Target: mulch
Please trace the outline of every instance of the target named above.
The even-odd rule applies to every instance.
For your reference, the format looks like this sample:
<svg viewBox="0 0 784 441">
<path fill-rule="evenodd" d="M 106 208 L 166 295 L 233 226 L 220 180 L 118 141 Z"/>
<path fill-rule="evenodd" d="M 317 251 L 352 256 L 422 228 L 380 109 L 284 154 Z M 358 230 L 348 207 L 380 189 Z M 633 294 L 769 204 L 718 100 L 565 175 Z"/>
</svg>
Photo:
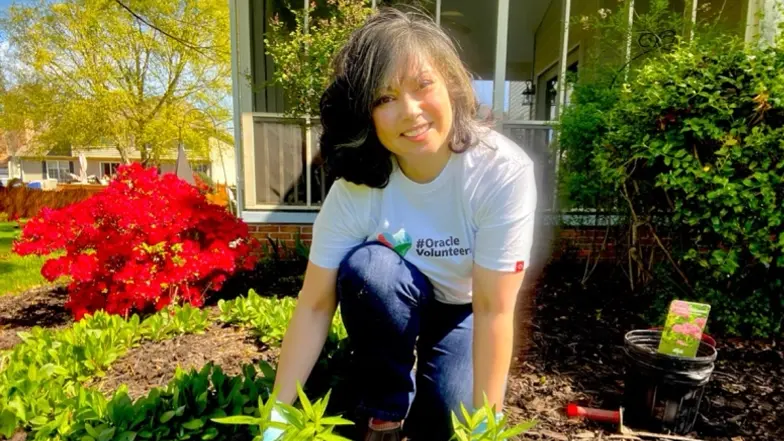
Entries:
<svg viewBox="0 0 784 441">
<path fill-rule="evenodd" d="M 277 356 L 277 351 L 263 347 L 249 331 L 233 327 L 216 324 L 206 330 L 205 334 L 190 334 L 158 342 L 146 342 L 134 348 L 111 365 L 105 376 L 90 384 L 109 397 L 122 383 L 127 386 L 129 395 L 133 400 L 145 395 L 154 387 L 163 388 L 172 379 L 177 368 L 184 370 L 199 369 L 209 362 L 219 366 L 228 375 L 239 375 L 243 365 L 260 361 L 272 362 Z"/>
<path fill-rule="evenodd" d="M 636 314 L 647 305 L 645 297 L 629 298 L 628 290 L 616 278 L 596 275 L 585 288 L 572 268 L 551 266 L 528 292 L 533 306 L 533 314 L 523 314 L 520 331 L 527 343 L 515 360 L 510 378 L 507 409 L 515 422 L 537 419 L 537 426 L 522 439 L 556 440 L 560 441 L 604 439 L 619 435 L 617 427 L 580 420 L 569 420 L 565 414 L 565 406 L 571 402 L 600 409 L 617 410 L 622 406 L 624 375 L 627 365 L 624 359 L 623 336 L 627 331 L 652 327 Z M 784 441 L 784 353 L 777 342 L 753 342 L 736 339 L 723 340 L 718 338 L 718 355 L 713 377 L 707 388 L 693 432 L 688 436 L 707 441 Z"/>
<path fill-rule="evenodd" d="M 72 321 L 70 313 L 65 309 L 64 305 L 67 299 L 67 293 L 64 287 L 39 287 L 20 294 L 0 296 L 0 351 L 11 348 L 21 341 L 16 333 L 28 330 L 35 326 L 47 328 L 58 328 L 69 325 Z"/>
<path fill-rule="evenodd" d="M 529 302 L 521 301 L 519 347 L 510 376 L 506 410 L 513 422 L 535 419 L 538 425 L 521 440 L 606 440 L 618 435 L 617 427 L 566 418 L 564 408 L 570 401 L 591 407 L 616 410 L 622 405 L 625 365 L 623 353 L 623 336 L 627 331 L 651 326 L 637 314 L 647 306 L 646 298 L 630 298 L 623 284 L 609 275 L 596 274 L 587 286 L 581 285 L 575 269 L 552 265 L 527 290 Z M 784 441 L 784 351 L 773 342 L 718 338 L 719 353 L 713 377 L 708 387 L 692 437 L 706 441 Z M 146 342 L 130 351 L 112 365 L 105 375 L 93 384 L 109 395 L 121 384 L 126 384 L 132 397 L 144 395 L 153 387 L 161 387 L 173 378 L 176 367 L 198 369 L 210 360 L 232 374 L 238 373 L 243 364 L 261 360 L 275 362 L 278 353 L 262 345 L 248 331 L 214 324 L 203 334 L 187 335 L 161 342 Z M 65 295 L 60 289 L 51 294 L 39 291 L 0 298 L 0 351 L 19 341 L 14 333 L 34 326 L 61 327 L 71 322 L 63 306 Z M 210 306 L 211 315 L 218 313 Z"/>
</svg>

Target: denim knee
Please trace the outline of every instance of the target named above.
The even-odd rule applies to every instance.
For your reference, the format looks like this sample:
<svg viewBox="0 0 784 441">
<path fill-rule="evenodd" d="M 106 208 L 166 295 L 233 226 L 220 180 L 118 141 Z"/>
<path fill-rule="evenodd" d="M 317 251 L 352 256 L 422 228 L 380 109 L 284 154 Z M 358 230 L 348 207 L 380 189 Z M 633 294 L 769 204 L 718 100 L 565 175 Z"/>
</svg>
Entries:
<svg viewBox="0 0 784 441">
<path fill-rule="evenodd" d="M 398 253 L 379 242 L 365 242 L 356 247 L 348 253 L 339 266 L 337 281 L 337 293 L 339 300 L 348 300 L 365 295 L 390 297 L 393 293 L 410 305 L 422 305 L 432 294 L 432 286 L 427 278 L 413 265 L 401 257 Z"/>
</svg>

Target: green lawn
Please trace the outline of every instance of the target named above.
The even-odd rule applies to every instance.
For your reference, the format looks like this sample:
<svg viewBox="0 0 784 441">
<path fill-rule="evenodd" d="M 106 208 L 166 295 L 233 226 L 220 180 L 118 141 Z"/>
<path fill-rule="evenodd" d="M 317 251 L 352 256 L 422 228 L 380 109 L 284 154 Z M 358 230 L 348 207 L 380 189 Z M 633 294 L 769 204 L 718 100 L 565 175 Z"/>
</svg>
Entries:
<svg viewBox="0 0 784 441">
<path fill-rule="evenodd" d="M 50 283 L 40 275 L 41 268 L 46 258 L 35 256 L 29 256 L 21 257 L 16 255 L 11 252 L 12 241 L 19 235 L 20 230 L 16 228 L 16 223 L 10 222 L 0 222 L 0 295 L 18 293 L 31 288 Z"/>
</svg>

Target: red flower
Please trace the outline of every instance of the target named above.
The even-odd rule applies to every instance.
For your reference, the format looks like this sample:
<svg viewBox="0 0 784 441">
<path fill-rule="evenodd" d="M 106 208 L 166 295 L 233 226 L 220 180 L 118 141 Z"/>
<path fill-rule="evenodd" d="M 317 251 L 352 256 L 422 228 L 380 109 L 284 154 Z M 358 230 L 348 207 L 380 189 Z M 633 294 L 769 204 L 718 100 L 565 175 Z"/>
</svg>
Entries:
<svg viewBox="0 0 784 441">
<path fill-rule="evenodd" d="M 119 167 L 117 178 L 103 191 L 86 200 L 58 210 L 45 209 L 27 223 L 13 248 L 16 253 L 46 255 L 62 251 L 64 256 L 47 260 L 41 272 L 50 281 L 62 276 L 70 276 L 68 308 L 76 319 L 100 309 L 117 315 L 153 307 L 159 309 L 174 301 L 202 306 L 205 292 L 219 289 L 226 279 L 240 269 L 249 269 L 255 265 L 259 243 L 249 235 L 248 226 L 219 206 L 209 203 L 199 190 L 171 174 L 159 176 L 154 168 L 145 168 L 138 164 Z"/>
</svg>

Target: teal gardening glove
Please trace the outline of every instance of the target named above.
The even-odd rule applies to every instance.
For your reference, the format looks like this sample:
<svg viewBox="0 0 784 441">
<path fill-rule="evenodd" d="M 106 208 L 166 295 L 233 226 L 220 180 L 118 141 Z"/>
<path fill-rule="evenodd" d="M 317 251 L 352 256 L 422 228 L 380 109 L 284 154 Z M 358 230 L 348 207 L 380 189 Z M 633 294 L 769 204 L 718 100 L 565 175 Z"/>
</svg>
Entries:
<svg viewBox="0 0 784 441">
<path fill-rule="evenodd" d="M 480 435 L 487 431 L 488 427 L 487 418 L 484 418 L 473 432 L 473 435 Z M 497 424 L 499 423 L 504 416 L 503 412 L 497 412 L 494 419 Z"/>
<path fill-rule="evenodd" d="M 276 441 L 281 438 L 281 437 L 284 432 L 284 430 L 277 428 L 267 428 L 262 435 L 262 441 Z M 274 406 L 271 413 L 271 420 L 274 422 L 281 422 L 285 423 L 287 421 L 279 411 Z"/>
</svg>

